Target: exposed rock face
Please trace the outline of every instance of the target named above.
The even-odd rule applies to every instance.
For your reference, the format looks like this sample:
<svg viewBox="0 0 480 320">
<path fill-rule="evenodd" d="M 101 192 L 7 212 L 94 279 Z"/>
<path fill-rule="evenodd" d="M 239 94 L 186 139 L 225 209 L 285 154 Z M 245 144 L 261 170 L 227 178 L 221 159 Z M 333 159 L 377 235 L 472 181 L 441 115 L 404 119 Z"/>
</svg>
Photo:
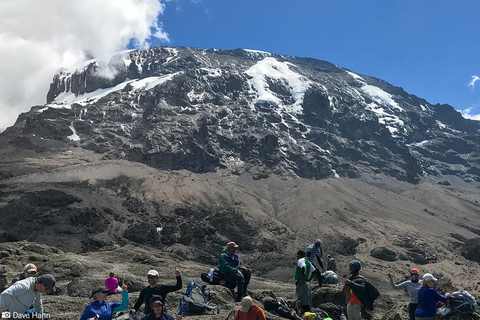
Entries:
<svg viewBox="0 0 480 320">
<path fill-rule="evenodd" d="M 475 238 L 465 241 L 465 242 L 462 249 L 462 255 L 467 259 L 478 262 L 480 263 L 480 238 Z"/>
<path fill-rule="evenodd" d="M 51 85 L 46 108 L 36 107 L 20 117 L 15 125 L 4 133 L 14 143 L 44 151 L 46 141 L 76 141 L 75 145 L 103 154 L 107 159 L 120 158 L 144 163 L 160 169 L 185 169 L 195 172 L 224 170 L 236 175 L 260 167 L 256 175 L 259 179 L 273 173 L 318 179 L 336 176 L 355 178 L 365 174 L 383 173 L 412 183 L 425 176 L 457 175 L 469 183 L 480 182 L 479 122 L 465 119 L 449 105 L 433 105 L 381 80 L 359 75 L 323 61 L 242 50 L 225 51 L 159 47 L 120 53 L 107 62 L 91 61 L 80 70 L 62 70 L 55 76 Z"/>
<path fill-rule="evenodd" d="M 395 261 L 397 260 L 397 256 L 396 252 L 384 247 L 380 247 L 376 248 L 371 251 L 371 255 L 376 258 L 381 260 L 388 261 Z"/>
</svg>

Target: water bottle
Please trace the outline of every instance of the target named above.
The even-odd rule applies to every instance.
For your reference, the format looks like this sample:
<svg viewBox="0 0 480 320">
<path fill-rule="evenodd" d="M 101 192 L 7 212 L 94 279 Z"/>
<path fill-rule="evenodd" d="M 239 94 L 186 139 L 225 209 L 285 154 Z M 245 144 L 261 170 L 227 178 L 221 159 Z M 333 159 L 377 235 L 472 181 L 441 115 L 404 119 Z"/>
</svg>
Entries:
<svg viewBox="0 0 480 320">
<path fill-rule="evenodd" d="M 340 320 L 347 320 L 346 316 L 344 316 L 346 315 L 342 313 L 340 317 Z"/>
</svg>

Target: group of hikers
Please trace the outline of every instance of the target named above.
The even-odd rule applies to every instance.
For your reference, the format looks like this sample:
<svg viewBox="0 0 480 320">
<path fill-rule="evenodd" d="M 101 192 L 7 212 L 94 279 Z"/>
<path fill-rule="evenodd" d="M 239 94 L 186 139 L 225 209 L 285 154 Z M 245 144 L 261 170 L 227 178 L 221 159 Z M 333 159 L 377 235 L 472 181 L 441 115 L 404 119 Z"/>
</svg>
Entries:
<svg viewBox="0 0 480 320">
<path fill-rule="evenodd" d="M 310 319 L 312 299 L 310 282 L 315 276 L 320 287 L 324 283 L 323 274 L 327 271 L 336 272 L 335 258 L 328 256 L 325 262 L 321 239 L 317 239 L 314 243 L 297 252 L 297 263 L 294 275 L 298 308 L 294 309 L 270 297 L 264 298 L 263 302 L 265 310 L 291 320 Z M 41 294 L 55 291 L 55 278 L 49 273 L 37 277 L 37 267 L 31 262 L 24 267 L 24 271 L 13 278 L 11 285 L 0 294 L 0 319 L 8 313 L 8 317 L 19 318 L 33 306 L 35 313 L 30 317 L 43 319 L 44 313 Z M 254 303 L 252 298 L 246 294 L 252 272 L 242 265 L 236 252 L 238 245 L 234 242 L 228 242 L 218 258 L 218 270 L 224 279 L 235 282 L 237 289 L 236 301 L 242 303 L 236 312 L 235 320 L 265 320 L 265 314 L 262 308 Z M 446 301 L 451 294 L 441 295 L 432 288 L 437 280 L 431 273 L 424 274 L 420 282 L 418 268 L 410 269 L 410 280 L 395 285 L 391 271 L 387 275 L 394 290 L 407 290 L 409 297 L 409 320 L 434 320 L 438 301 Z M 111 320 L 115 312 L 127 309 L 129 304 L 128 289 L 123 280 L 121 285 L 112 270 L 104 281 L 104 285 L 93 289 L 90 296 L 93 301 L 85 307 L 80 320 Z M 141 320 L 173 320 L 174 317 L 165 311 L 165 301 L 167 294 L 182 288 L 182 280 L 180 270 L 175 267 L 176 285 L 159 284 L 159 273 L 155 269 L 147 272 L 147 285 L 141 290 L 133 309 L 136 313 L 144 304 L 144 315 Z M 362 320 L 362 310 L 373 309 L 373 301 L 369 300 L 367 291 L 370 284 L 367 279 L 360 275 L 362 265 L 359 260 L 352 260 L 348 265 L 350 276 L 344 279 L 345 313 L 348 320 Z M 122 302 L 106 302 L 107 296 L 121 293 Z M 181 320 L 182 315 L 175 315 L 176 320 Z M 346 319 L 343 313 L 341 319 Z"/>
</svg>

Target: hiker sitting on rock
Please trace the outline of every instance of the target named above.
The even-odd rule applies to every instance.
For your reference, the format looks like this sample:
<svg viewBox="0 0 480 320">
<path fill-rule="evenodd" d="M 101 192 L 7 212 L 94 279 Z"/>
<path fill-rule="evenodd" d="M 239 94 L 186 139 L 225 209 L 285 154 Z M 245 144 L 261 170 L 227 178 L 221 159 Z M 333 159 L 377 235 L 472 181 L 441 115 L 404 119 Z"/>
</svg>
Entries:
<svg viewBox="0 0 480 320">
<path fill-rule="evenodd" d="M 411 280 L 405 281 L 399 284 L 395 284 L 393 280 L 393 276 L 389 270 L 387 274 L 390 284 L 394 290 L 400 290 L 405 289 L 409 296 L 409 303 L 408 307 L 409 313 L 409 320 L 415 320 L 415 312 L 417 308 L 418 304 L 418 292 L 421 286 L 418 276 L 419 276 L 419 272 L 417 268 L 413 268 L 410 272 Z"/>
<path fill-rule="evenodd" d="M 124 284 L 122 284 L 122 302 L 118 302 L 108 303 L 105 301 L 110 290 L 104 287 L 99 287 L 93 290 L 90 298 L 95 300 L 85 307 L 80 319 L 81 320 L 112 320 L 114 312 L 121 311 L 127 309 L 129 301 L 128 294 L 127 286 Z"/>
<path fill-rule="evenodd" d="M 277 301 L 271 297 L 265 297 L 263 301 L 264 307 L 265 310 L 281 317 L 286 318 L 292 320 L 302 320 L 302 318 L 297 315 L 296 311 L 292 308 L 289 307 L 285 304 L 283 304 Z"/>
<path fill-rule="evenodd" d="M 162 296 L 158 295 L 152 295 L 149 302 L 150 308 L 152 312 L 145 315 L 141 320 L 174 320 L 173 316 L 164 311 L 164 299 Z M 180 315 L 176 315 L 175 320 L 182 320 L 182 316 Z"/>
<path fill-rule="evenodd" d="M 248 269 L 243 267 L 239 267 L 240 265 L 239 259 L 235 252 L 238 246 L 235 242 L 228 242 L 225 249 L 222 252 L 219 258 L 219 263 L 218 267 L 219 271 L 225 274 L 225 277 L 234 279 L 236 281 L 238 293 L 237 294 L 237 301 L 241 301 L 242 298 L 247 295 L 247 288 L 251 277 L 251 273 Z"/>
<path fill-rule="evenodd" d="M 255 304 L 254 304 L 252 299 L 250 296 L 246 296 L 242 299 L 241 306 L 236 312 L 234 320 L 266 320 L 265 314 L 262 308 Z"/>
<path fill-rule="evenodd" d="M 35 264 L 31 263 L 30 263 L 26 265 L 25 265 L 23 273 L 20 273 L 15 276 L 12 280 L 11 282 L 12 286 L 15 282 L 31 277 L 35 277 L 37 273 L 37 268 Z"/>
<path fill-rule="evenodd" d="M 306 247 L 305 253 L 307 258 L 313 266 L 315 261 L 316 260 L 319 266 L 316 270 L 315 272 L 320 288 L 323 284 L 323 279 L 322 272 L 325 272 L 326 270 L 324 266 L 323 258 L 324 254 L 320 239 L 317 239 L 314 243 Z"/>
<path fill-rule="evenodd" d="M 309 282 L 314 276 L 315 272 L 315 268 L 306 257 L 306 253 L 302 250 L 297 251 L 297 265 L 295 271 L 296 294 L 301 306 L 302 312 L 300 313 L 311 312 L 311 290 Z"/>
<path fill-rule="evenodd" d="M 119 286 L 119 282 L 117 278 L 115 278 L 115 275 L 113 271 L 112 270 L 109 274 L 109 277 L 104 280 L 105 287 L 110 290 L 108 294 L 109 295 L 118 293 L 122 293 L 123 289 Z"/>
<path fill-rule="evenodd" d="M 163 285 L 158 283 L 159 275 L 158 271 L 154 270 L 148 271 L 147 276 L 147 280 L 149 285 L 142 289 L 136 302 L 134 306 L 135 311 L 137 312 L 142 304 L 145 303 L 145 315 L 152 312 L 149 301 L 154 294 L 160 296 L 164 299 L 163 302 L 164 304 L 167 294 L 171 292 L 176 291 L 182 288 L 182 280 L 180 271 L 178 267 L 175 268 L 176 281 L 176 285 Z"/>
</svg>

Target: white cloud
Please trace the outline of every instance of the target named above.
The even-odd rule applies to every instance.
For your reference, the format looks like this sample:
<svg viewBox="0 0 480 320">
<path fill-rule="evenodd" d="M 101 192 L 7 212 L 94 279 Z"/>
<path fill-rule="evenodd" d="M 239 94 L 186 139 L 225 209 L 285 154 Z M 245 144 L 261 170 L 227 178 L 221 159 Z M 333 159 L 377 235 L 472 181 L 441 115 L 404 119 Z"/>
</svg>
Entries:
<svg viewBox="0 0 480 320">
<path fill-rule="evenodd" d="M 471 114 L 472 110 L 472 107 L 469 108 L 461 110 L 460 111 L 462 114 L 464 118 L 469 119 L 476 120 L 480 121 L 480 114 Z"/>
<path fill-rule="evenodd" d="M 466 86 L 472 87 L 472 90 L 475 86 L 475 82 L 479 80 L 480 80 L 480 77 L 476 75 L 473 75 L 472 78 L 471 82 Z"/>
<path fill-rule="evenodd" d="M 32 105 L 45 103 L 49 85 L 55 72 L 61 67 L 74 64 L 85 59 L 86 52 L 98 58 L 105 58 L 120 50 L 124 49 L 131 39 L 135 39 L 135 44 L 141 47 L 148 45 L 147 41 L 153 37 L 168 42 L 168 36 L 158 18 L 159 14 L 163 13 L 165 6 L 157 0 L 102 0 L 66 1 L 56 0 L 48 1 L 26 0 L 15 1 L 0 1 L 0 131 L 13 124 L 19 113 L 29 110 Z"/>
</svg>

